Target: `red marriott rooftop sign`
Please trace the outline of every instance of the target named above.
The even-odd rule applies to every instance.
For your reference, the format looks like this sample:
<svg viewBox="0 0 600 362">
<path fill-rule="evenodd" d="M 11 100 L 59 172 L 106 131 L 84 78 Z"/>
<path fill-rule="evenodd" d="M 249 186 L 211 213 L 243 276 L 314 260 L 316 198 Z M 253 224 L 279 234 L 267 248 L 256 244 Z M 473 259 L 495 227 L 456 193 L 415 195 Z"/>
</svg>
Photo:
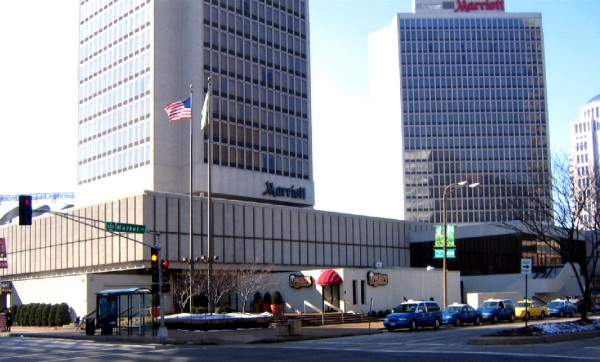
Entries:
<svg viewBox="0 0 600 362">
<path fill-rule="evenodd" d="M 504 11 L 504 0 L 487 0 L 479 1 L 473 0 L 469 1 L 465 0 L 456 0 L 456 3 L 454 12 L 460 12 L 483 11 Z"/>
</svg>

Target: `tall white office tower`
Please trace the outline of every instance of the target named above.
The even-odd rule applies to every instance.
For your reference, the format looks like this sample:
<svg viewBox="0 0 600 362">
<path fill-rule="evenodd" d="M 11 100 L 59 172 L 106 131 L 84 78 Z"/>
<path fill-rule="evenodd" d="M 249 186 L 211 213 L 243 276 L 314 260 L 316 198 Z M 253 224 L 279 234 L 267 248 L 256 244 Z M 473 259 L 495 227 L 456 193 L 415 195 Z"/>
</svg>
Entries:
<svg viewBox="0 0 600 362">
<path fill-rule="evenodd" d="M 503 0 L 414 0 L 412 13 L 396 13 L 390 26 L 371 34 L 369 40 L 371 94 L 374 105 L 373 125 L 380 130 L 381 144 L 390 145 L 385 153 L 398 155 L 397 159 L 390 161 L 388 166 L 399 170 L 395 187 L 388 185 L 391 199 L 396 195 L 400 219 L 439 223 L 443 220 L 443 192 L 449 186 L 462 181 L 481 184 L 476 189 L 453 187 L 447 196 L 447 211 L 448 223 L 490 222 L 540 217 L 537 209 L 530 200 L 550 191 L 550 165 L 542 22 L 540 13 L 506 13 Z"/>
<path fill-rule="evenodd" d="M 570 143 L 571 147 L 569 156 L 570 166 L 574 183 L 574 187 L 582 191 L 597 184 L 600 173 L 600 95 L 597 95 L 580 108 L 579 114 L 579 118 L 570 122 Z M 585 208 L 581 222 L 582 228 L 596 228 L 597 226 L 594 221 L 594 211 L 598 206 L 598 200 L 586 200 Z M 575 201 L 574 205 L 580 204 L 580 201 Z"/>
<path fill-rule="evenodd" d="M 201 111 L 210 76 L 212 92 L 210 117 L 213 136 L 212 193 L 217 197 L 301 206 L 314 206 L 311 140 L 308 0 L 238 0 L 166 0 L 120 1 L 82 0 L 80 7 L 79 134 L 77 203 L 81 205 L 123 197 L 149 190 L 173 193 L 189 193 L 192 178 L 194 195 L 207 192 L 208 130 L 200 127 Z M 190 84 L 193 88 L 192 101 L 193 113 L 192 146 L 190 151 L 189 121 L 170 123 L 163 108 L 169 102 L 190 98 Z M 189 176 L 191 151 L 193 157 L 193 178 Z"/>
</svg>

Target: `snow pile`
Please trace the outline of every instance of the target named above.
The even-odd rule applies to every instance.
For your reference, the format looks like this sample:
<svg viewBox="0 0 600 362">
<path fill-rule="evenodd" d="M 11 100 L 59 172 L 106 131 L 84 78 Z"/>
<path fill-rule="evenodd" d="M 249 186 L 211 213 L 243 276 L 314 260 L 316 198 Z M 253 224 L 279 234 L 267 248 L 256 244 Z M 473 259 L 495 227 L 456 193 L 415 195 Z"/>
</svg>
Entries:
<svg viewBox="0 0 600 362">
<path fill-rule="evenodd" d="M 215 320 L 244 319 L 268 318 L 272 317 L 272 313 L 265 312 L 260 314 L 240 313 L 235 313 L 207 314 L 209 313 L 201 314 L 194 314 L 184 313 L 169 315 L 165 315 L 165 321 L 192 321 Z"/>
<path fill-rule="evenodd" d="M 577 333 L 580 332 L 596 330 L 600 330 L 600 319 L 593 319 L 586 322 L 579 320 L 577 320 L 566 322 L 542 323 L 520 328 L 503 330 L 493 334 L 496 336 L 538 336 Z"/>
<path fill-rule="evenodd" d="M 545 335 L 563 334 L 572 333 L 595 330 L 600 329 L 600 320 L 596 319 L 593 319 L 588 322 L 583 322 L 578 320 L 569 322 L 549 323 L 545 323 L 536 325 L 531 328 L 537 328 Z"/>
</svg>

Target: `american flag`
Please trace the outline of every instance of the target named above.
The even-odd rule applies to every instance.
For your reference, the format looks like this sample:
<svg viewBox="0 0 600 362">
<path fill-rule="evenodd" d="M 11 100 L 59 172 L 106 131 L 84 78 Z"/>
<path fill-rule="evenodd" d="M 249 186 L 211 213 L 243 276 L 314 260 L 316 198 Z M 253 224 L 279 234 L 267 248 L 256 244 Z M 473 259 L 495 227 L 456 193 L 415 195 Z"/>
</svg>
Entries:
<svg viewBox="0 0 600 362">
<path fill-rule="evenodd" d="M 191 120 L 192 112 L 190 102 L 190 98 L 182 101 L 177 101 L 167 104 L 164 108 L 168 116 L 170 122 L 174 122 L 184 120 Z"/>
</svg>

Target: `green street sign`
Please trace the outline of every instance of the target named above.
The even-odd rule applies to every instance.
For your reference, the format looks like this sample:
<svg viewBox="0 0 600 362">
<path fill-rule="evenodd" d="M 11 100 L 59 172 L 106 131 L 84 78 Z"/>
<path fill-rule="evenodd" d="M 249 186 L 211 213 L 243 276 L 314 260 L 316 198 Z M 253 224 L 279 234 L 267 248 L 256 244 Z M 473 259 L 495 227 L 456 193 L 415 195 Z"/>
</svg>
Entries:
<svg viewBox="0 0 600 362">
<path fill-rule="evenodd" d="M 121 223 L 111 222 L 105 222 L 105 230 L 111 232 L 135 233 L 144 233 L 146 229 L 146 225 L 132 224 Z"/>
<path fill-rule="evenodd" d="M 446 258 L 455 258 L 455 248 L 447 248 L 446 251 Z M 443 258 L 443 248 L 437 248 L 435 249 L 434 250 L 434 258 Z"/>
</svg>

